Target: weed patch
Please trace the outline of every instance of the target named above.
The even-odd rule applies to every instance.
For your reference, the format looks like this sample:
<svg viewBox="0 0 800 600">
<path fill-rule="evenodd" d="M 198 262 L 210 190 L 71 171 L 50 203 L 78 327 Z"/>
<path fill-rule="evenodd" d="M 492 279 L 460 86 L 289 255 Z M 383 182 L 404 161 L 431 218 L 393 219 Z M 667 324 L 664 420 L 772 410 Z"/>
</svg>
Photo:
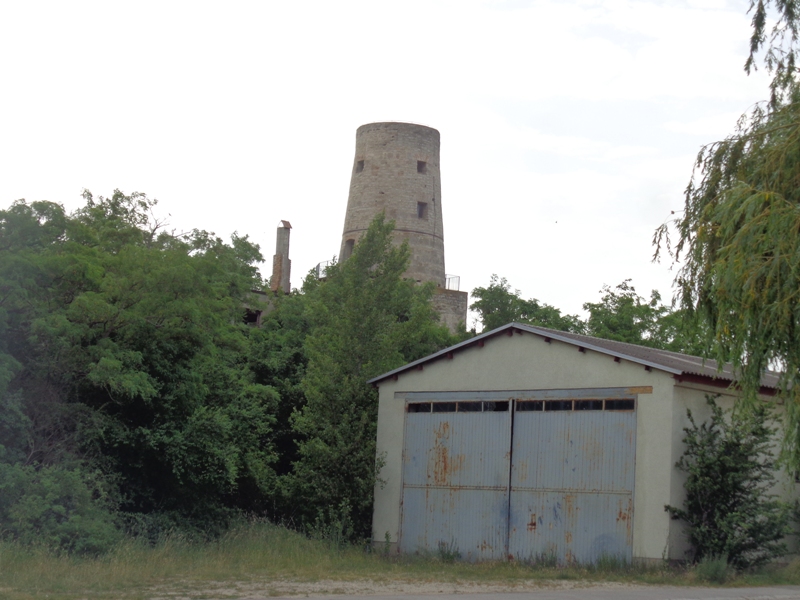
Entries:
<svg viewBox="0 0 800 600">
<path fill-rule="evenodd" d="M 445 563 L 452 563 L 461 558 L 461 555 L 454 540 L 449 543 L 447 543 L 441 540 L 438 545 L 436 556 L 439 560 Z"/>
<path fill-rule="evenodd" d="M 173 535 L 154 545 L 127 539 L 102 557 L 71 556 L 40 548 L 0 542 L 0 595 L 15 600 L 43 597 L 65 600 L 112 598 L 146 598 L 178 595 L 188 598 L 203 598 L 222 590 L 270 596 L 327 592 L 362 593 L 366 590 L 376 593 L 387 586 L 401 593 L 437 593 L 454 589 L 519 590 L 544 586 L 608 582 L 626 584 L 695 585 L 699 584 L 763 586 L 767 585 L 800 584 L 800 561 L 784 566 L 769 565 L 759 570 L 740 573 L 733 580 L 722 575 L 718 566 L 709 560 L 693 568 L 671 567 L 665 564 L 632 565 L 608 556 L 591 565 L 559 566 L 552 555 L 533 556 L 525 560 L 469 563 L 460 559 L 456 544 L 444 544 L 440 551 L 422 555 L 393 555 L 313 539 L 288 529 L 260 521 L 237 527 L 215 541 L 199 542 Z"/>
<path fill-rule="evenodd" d="M 710 556 L 704 558 L 694 566 L 693 573 L 699 581 L 708 583 L 723 584 L 733 579 L 736 575 L 736 571 L 728 562 L 727 557 L 718 557 Z"/>
</svg>

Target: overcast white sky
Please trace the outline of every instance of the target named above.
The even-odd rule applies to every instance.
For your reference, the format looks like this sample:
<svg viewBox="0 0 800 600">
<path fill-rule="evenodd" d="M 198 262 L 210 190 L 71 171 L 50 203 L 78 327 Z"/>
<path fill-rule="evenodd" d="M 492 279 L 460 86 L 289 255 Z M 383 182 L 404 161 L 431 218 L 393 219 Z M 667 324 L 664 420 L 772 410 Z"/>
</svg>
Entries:
<svg viewBox="0 0 800 600">
<path fill-rule="evenodd" d="M 81 190 L 88 187 L 95 195 L 140 191 L 159 200 L 159 211 L 175 229 L 205 228 L 226 238 L 234 231 L 251 236 L 268 258 L 262 273 L 269 276 L 279 220 L 291 221 L 292 284 L 297 287 L 307 271 L 339 250 L 358 125 L 376 121 L 409 121 L 436 127 L 441 133 L 442 202 L 447 273 L 461 275 L 461 290 L 487 285 L 492 272 L 504 276 L 527 298 L 534 297 L 574 314 L 585 302 L 598 300 L 600 287 L 630 278 L 642 296 L 655 289 L 671 299 L 673 271 L 650 262 L 652 231 L 684 203 L 682 196 L 699 146 L 730 134 L 739 115 L 768 94 L 766 74 L 747 77 L 742 71 L 749 33 L 748 0 L 506 0 L 179 2 L 0 2 L 0 208 L 18 199 L 56 201 L 73 210 L 82 204 Z"/>
</svg>

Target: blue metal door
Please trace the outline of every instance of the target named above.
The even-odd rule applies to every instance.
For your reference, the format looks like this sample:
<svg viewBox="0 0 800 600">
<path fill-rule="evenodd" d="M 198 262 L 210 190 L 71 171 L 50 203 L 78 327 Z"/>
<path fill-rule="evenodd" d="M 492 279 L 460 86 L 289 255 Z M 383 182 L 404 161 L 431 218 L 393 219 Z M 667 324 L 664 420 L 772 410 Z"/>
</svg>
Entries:
<svg viewBox="0 0 800 600">
<path fill-rule="evenodd" d="M 518 404 L 514 417 L 509 525 L 509 553 L 516 558 L 556 560 L 560 563 L 592 563 L 605 556 L 628 562 L 632 559 L 632 527 L 636 416 L 630 400 L 631 410 L 563 410 L 521 411 L 523 403 Z"/>
<path fill-rule="evenodd" d="M 431 395 L 409 394 L 404 435 L 402 518 L 399 544 L 401 552 L 456 552 L 467 561 L 512 558 L 590 563 L 606 556 L 628 561 L 632 558 L 632 528 L 636 427 L 635 396 L 623 396 L 627 389 L 605 389 L 606 395 L 590 397 L 599 390 L 506 392 L 440 393 L 434 400 L 422 400 Z"/>
<path fill-rule="evenodd" d="M 412 404 L 406 418 L 403 479 L 402 525 L 400 541 L 400 552 L 425 551 L 455 553 L 468 560 L 503 559 L 507 554 L 507 545 L 510 428 L 510 402 L 462 402 Z"/>
</svg>

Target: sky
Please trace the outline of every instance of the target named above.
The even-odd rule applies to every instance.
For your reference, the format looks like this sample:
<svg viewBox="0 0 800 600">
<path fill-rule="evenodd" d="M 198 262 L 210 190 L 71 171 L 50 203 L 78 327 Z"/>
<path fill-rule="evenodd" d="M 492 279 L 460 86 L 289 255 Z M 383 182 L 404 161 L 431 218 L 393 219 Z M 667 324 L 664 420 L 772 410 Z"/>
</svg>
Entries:
<svg viewBox="0 0 800 600">
<path fill-rule="evenodd" d="M 682 209 L 684 191 L 700 146 L 732 134 L 738 117 L 769 94 L 766 73 L 744 74 L 749 33 L 748 0 L 391 0 L 174 2 L 19 2 L 0 0 L 0 209 L 18 199 L 54 201 L 71 210 L 81 207 L 83 188 L 97 195 L 138 191 L 158 200 L 157 213 L 173 230 L 206 229 L 226 239 L 235 231 L 260 245 L 266 260 L 261 273 L 268 278 L 280 220 L 291 221 L 292 287 L 299 287 L 307 271 L 338 254 L 354 157 L 356 128 L 377 120 L 420 123 L 440 130 L 446 272 L 460 276 L 461 291 L 487 286 L 493 273 L 505 278 L 524 298 L 535 298 L 571 314 L 582 314 L 582 304 L 600 300 L 600 289 L 629 279 L 641 296 L 657 289 L 669 303 L 675 271 L 668 259 L 653 264 L 652 232 Z"/>
</svg>

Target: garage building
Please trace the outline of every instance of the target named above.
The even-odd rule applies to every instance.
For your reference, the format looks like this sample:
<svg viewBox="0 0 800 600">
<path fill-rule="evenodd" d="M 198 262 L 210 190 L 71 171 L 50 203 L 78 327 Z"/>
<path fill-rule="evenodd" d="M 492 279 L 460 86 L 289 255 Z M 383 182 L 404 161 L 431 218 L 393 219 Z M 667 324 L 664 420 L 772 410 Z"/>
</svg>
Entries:
<svg viewBox="0 0 800 600">
<path fill-rule="evenodd" d="M 688 426 L 687 407 L 700 422 L 709 416 L 706 394 L 721 394 L 720 405 L 730 408 L 736 398 L 730 366 L 718 372 L 716 362 L 671 352 L 513 323 L 478 336 L 371 380 L 380 389 L 377 447 L 380 470 L 375 492 L 373 539 L 380 544 L 386 539 L 400 552 L 441 551 L 456 553 L 468 560 L 539 559 L 586 563 L 611 556 L 624 560 L 684 559 L 687 546 L 681 523 L 670 519 L 664 504 L 683 505 L 685 475 L 674 467 L 683 452 L 683 428 Z M 795 478 L 780 474 L 779 494 L 787 498 L 795 496 Z M 778 379 L 767 374 L 761 391 L 764 399 L 773 401 Z"/>
</svg>

